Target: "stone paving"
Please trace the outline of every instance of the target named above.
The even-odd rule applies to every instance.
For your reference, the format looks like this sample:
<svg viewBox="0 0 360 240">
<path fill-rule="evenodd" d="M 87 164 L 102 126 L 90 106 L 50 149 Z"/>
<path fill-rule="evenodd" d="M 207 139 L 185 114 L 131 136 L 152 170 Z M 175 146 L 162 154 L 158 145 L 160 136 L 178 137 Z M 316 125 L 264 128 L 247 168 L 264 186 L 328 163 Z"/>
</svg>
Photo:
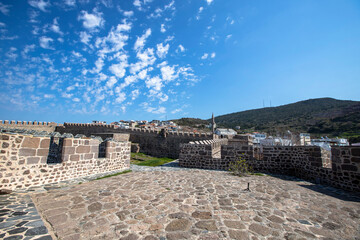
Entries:
<svg viewBox="0 0 360 240">
<path fill-rule="evenodd" d="M 0 195 L 0 239 L 9 240 L 28 239 L 32 239 L 51 240 L 52 238 L 48 233 L 48 231 L 44 224 L 35 207 L 31 200 L 30 195 L 23 193 L 14 193 L 7 195 Z"/>
<path fill-rule="evenodd" d="M 171 167 L 153 168 L 135 168 L 133 172 L 100 180 L 73 185 L 67 188 L 50 190 L 46 192 L 33 194 L 32 197 L 50 232 L 56 238 L 65 240 L 76 239 L 162 239 L 317 239 L 360 239 L 360 198 L 347 194 L 342 191 L 288 177 L 263 176 L 237 177 L 226 172 L 190 169 L 185 170 Z M 245 190 L 250 182 L 250 191 Z"/>
</svg>

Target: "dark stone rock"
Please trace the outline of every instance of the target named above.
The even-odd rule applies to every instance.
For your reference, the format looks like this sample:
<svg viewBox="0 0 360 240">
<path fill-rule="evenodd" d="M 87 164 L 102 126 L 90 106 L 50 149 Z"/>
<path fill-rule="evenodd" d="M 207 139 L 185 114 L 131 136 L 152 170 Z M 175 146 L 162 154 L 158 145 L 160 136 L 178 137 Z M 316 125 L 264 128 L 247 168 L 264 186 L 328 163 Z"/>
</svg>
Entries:
<svg viewBox="0 0 360 240">
<path fill-rule="evenodd" d="M 25 236 L 29 236 L 40 235 L 48 233 L 47 228 L 44 226 L 40 226 L 42 227 L 38 227 L 30 229 L 25 233 Z"/>
<path fill-rule="evenodd" d="M 166 239 L 169 240 L 187 239 L 191 239 L 191 234 L 187 232 L 173 232 L 171 233 L 167 233 L 166 235 Z"/>
<path fill-rule="evenodd" d="M 0 189 L 0 195 L 8 194 L 12 193 L 12 190 L 6 189 Z"/>
<path fill-rule="evenodd" d="M 27 223 L 29 221 L 23 221 L 17 224 L 16 223 L 16 227 L 20 227 Z"/>
<path fill-rule="evenodd" d="M 14 234 L 21 233 L 27 230 L 29 228 L 21 227 L 20 228 L 16 228 L 12 230 L 11 230 L 7 232 L 11 235 Z"/>
<path fill-rule="evenodd" d="M 11 215 L 16 216 L 20 216 L 25 215 L 29 212 L 15 212 Z"/>
<path fill-rule="evenodd" d="M 6 240 L 19 240 L 23 238 L 22 236 L 18 235 L 14 236 L 11 236 L 3 239 Z"/>
<path fill-rule="evenodd" d="M 298 220 L 299 223 L 307 225 L 312 225 L 309 221 L 300 219 L 301 220 Z"/>
</svg>

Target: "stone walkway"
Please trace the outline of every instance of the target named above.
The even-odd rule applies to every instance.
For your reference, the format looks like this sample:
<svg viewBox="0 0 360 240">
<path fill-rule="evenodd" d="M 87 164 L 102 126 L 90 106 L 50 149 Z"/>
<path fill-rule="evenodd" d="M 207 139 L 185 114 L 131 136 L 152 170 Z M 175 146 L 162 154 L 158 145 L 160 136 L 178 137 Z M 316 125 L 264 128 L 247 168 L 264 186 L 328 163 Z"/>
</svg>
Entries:
<svg viewBox="0 0 360 240">
<path fill-rule="evenodd" d="M 0 239 L 9 240 L 28 239 L 32 239 L 51 240 L 52 238 L 48 233 L 48 231 L 44 224 L 35 207 L 31 200 L 30 195 L 23 193 L 14 193 L 7 195 L 0 195 Z"/>
<path fill-rule="evenodd" d="M 140 168 L 133 172 L 113 177 L 71 186 L 64 189 L 54 189 L 47 192 L 33 194 L 32 198 L 54 237 L 65 240 L 76 239 L 162 239 L 289 239 L 360 239 L 360 199 L 335 189 L 291 178 L 283 178 L 268 176 L 237 177 L 221 171 L 196 170 L 192 169 L 169 171 L 155 169 L 143 171 Z M 251 191 L 245 191 L 249 182 Z"/>
</svg>

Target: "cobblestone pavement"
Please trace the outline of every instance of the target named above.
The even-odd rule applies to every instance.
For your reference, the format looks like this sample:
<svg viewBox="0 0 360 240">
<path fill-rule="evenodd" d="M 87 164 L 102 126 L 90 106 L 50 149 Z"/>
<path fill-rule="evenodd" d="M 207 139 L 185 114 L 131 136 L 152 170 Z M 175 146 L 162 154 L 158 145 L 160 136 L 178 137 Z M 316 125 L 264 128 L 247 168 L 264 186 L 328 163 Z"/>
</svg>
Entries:
<svg viewBox="0 0 360 240">
<path fill-rule="evenodd" d="M 264 176 L 237 177 L 222 171 L 195 170 L 159 171 L 150 171 L 143 171 L 139 169 L 133 172 L 104 179 L 75 185 L 61 189 L 54 189 L 47 192 L 32 194 L 33 199 L 40 213 L 56 238 L 65 240 L 76 239 L 162 239 L 318 239 L 360 239 L 360 199 L 335 189 L 291 178 Z M 245 190 L 250 182 L 250 191 Z"/>
<path fill-rule="evenodd" d="M 23 193 L 15 193 L 17 194 L 0 195 L 0 239 L 8 240 L 29 239 L 34 239 L 51 240 L 52 238 L 48 233 L 48 231 L 44 224 L 35 207 L 31 200 L 30 195 Z"/>
</svg>

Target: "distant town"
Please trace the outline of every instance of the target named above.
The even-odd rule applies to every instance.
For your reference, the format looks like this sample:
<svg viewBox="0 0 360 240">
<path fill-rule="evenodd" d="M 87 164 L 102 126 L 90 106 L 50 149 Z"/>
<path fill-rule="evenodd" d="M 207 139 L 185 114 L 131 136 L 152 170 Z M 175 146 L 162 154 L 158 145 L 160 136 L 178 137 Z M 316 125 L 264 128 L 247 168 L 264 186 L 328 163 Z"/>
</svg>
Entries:
<svg viewBox="0 0 360 240">
<path fill-rule="evenodd" d="M 214 133 L 221 138 L 225 138 L 232 139 L 236 134 L 248 135 L 253 146 L 319 146 L 330 151 L 331 146 L 350 146 L 348 139 L 344 138 L 329 138 L 325 136 L 318 138 L 311 138 L 310 133 L 299 133 L 301 134 L 293 133 L 288 130 L 287 133 L 282 136 L 272 136 L 262 132 L 242 133 L 240 125 L 234 129 L 226 128 L 216 128 L 216 125 Z M 138 128 L 152 130 L 157 130 L 159 131 L 163 129 L 170 132 L 174 132 L 178 131 L 187 132 L 202 133 L 211 132 L 212 124 L 210 123 L 203 128 L 199 128 L 187 126 L 181 126 L 173 121 L 168 121 L 154 120 L 150 121 L 144 120 L 128 120 L 130 121 L 121 120 L 109 123 L 117 129 L 127 129 Z M 105 121 L 92 120 L 92 124 L 106 125 L 109 124 Z M 353 146 L 359 146 L 360 143 L 354 143 Z"/>
</svg>

